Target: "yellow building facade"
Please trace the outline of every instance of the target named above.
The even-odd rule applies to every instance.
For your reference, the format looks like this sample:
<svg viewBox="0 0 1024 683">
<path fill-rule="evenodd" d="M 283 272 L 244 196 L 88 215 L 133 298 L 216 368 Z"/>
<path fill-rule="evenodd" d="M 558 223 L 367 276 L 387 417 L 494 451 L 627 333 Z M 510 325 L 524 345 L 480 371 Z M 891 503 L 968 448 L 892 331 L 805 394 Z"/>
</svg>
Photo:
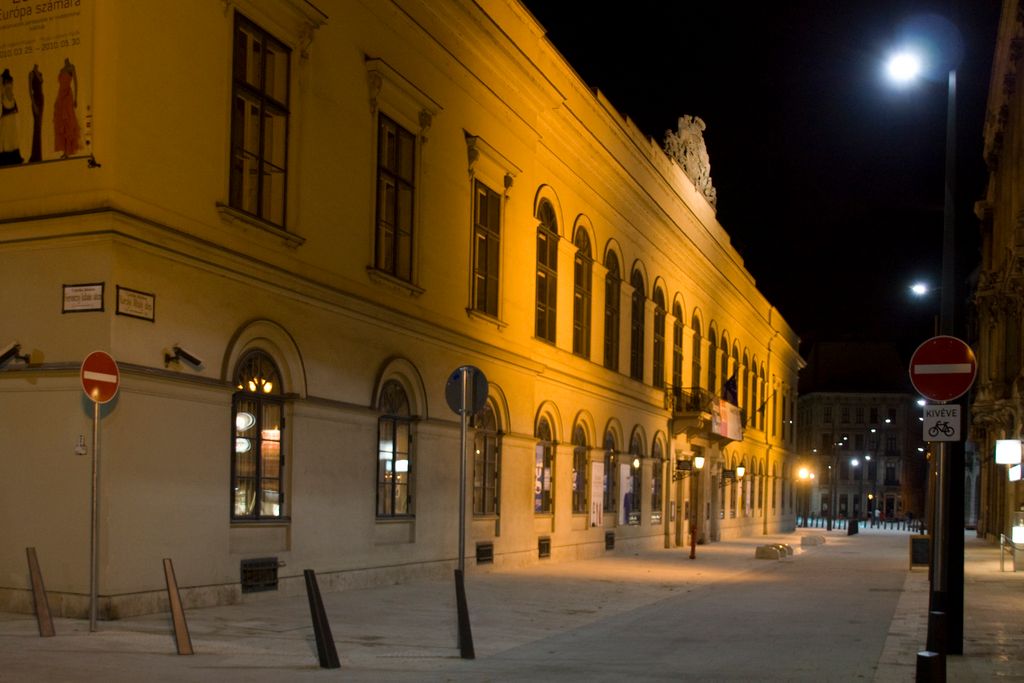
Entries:
<svg viewBox="0 0 1024 683">
<path fill-rule="evenodd" d="M 44 14 L 0 14 L 18 108 L 14 149 L 0 169 L 0 272 L 4 293 L 0 395 L 4 541 L 0 548 L 0 608 L 28 612 L 32 601 L 24 549 L 35 548 L 57 613 L 82 617 L 89 605 L 92 461 L 97 460 L 97 579 L 101 619 L 164 609 L 162 558 L 172 558 L 188 605 L 228 603 L 259 590 L 302 591 L 302 569 L 315 568 L 325 588 L 363 585 L 453 569 L 458 552 L 460 423 L 445 394 L 456 368 L 473 365 L 488 379 L 486 401 L 469 426 L 466 547 L 470 568 L 590 557 L 629 548 L 687 546 L 692 527 L 702 542 L 792 529 L 798 339 L 774 306 L 763 297 L 716 217 L 706 177 L 695 179 L 575 74 L 518 1 L 186 0 L 169 5 L 82 0 Z M 118 394 L 98 411 L 98 452 L 93 450 L 94 403 L 82 392 L 82 360 L 95 349 L 110 353 L 120 367 Z"/>
</svg>

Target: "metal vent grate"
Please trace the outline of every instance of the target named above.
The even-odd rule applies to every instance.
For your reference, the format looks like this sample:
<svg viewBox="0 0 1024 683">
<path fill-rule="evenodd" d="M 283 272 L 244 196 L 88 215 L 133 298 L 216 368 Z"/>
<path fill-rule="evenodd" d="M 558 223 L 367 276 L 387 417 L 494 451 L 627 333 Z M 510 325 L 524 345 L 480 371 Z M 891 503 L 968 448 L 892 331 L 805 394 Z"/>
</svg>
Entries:
<svg viewBox="0 0 1024 683">
<path fill-rule="evenodd" d="M 614 549 L 615 545 L 615 536 L 614 532 L 606 532 L 605 537 L 605 549 L 610 550 Z"/>
<path fill-rule="evenodd" d="M 550 537 L 543 537 L 538 539 L 538 557 L 543 558 L 550 557 L 551 553 L 551 542 Z"/>
<path fill-rule="evenodd" d="M 493 543 L 478 543 L 476 546 L 476 560 L 477 564 L 492 564 L 494 560 L 494 547 Z"/>
<path fill-rule="evenodd" d="M 242 560 L 240 565 L 241 579 L 241 589 L 243 593 L 277 590 L 278 586 L 278 558 L 273 557 Z"/>
</svg>

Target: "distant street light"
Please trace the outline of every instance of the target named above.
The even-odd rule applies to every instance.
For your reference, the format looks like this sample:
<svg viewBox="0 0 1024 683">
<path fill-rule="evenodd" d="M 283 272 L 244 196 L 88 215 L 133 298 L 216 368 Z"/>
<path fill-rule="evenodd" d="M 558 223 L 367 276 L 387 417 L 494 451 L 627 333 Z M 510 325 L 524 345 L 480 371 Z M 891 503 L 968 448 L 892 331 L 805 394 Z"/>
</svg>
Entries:
<svg viewBox="0 0 1024 683">
<path fill-rule="evenodd" d="M 920 297 L 924 296 L 931 291 L 927 284 L 922 282 L 917 282 L 912 284 L 910 288 L 912 293 L 917 296 Z"/>
</svg>

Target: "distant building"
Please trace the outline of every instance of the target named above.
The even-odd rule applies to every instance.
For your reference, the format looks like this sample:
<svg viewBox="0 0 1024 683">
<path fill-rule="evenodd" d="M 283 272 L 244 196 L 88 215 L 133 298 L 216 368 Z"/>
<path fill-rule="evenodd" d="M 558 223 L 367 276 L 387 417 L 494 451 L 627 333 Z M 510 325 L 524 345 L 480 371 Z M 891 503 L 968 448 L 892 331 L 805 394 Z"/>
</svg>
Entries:
<svg viewBox="0 0 1024 683">
<path fill-rule="evenodd" d="M 808 355 L 808 364 L 801 377 L 798 411 L 798 434 L 799 468 L 806 468 L 809 477 L 800 481 L 803 506 L 799 513 L 817 517 L 870 519 L 876 514 L 887 519 L 922 518 L 926 511 L 926 484 L 929 454 L 921 436 L 921 409 L 917 402 L 918 398 L 909 388 L 905 363 L 893 346 L 875 343 L 823 342 L 815 345 Z"/>
<path fill-rule="evenodd" d="M 1021 173 L 1024 168 L 1024 84 L 1021 72 L 1021 47 L 1024 42 L 1024 25 L 1020 0 L 1004 1 L 993 60 L 984 136 L 984 157 L 990 174 L 985 198 L 975 204 L 982 237 L 982 257 L 973 301 L 975 317 L 972 342 L 978 359 L 978 375 L 971 409 L 973 424 L 972 437 L 977 445 L 980 479 L 967 483 L 980 494 L 980 510 L 977 522 L 977 534 L 997 542 L 1001 533 L 1010 536 L 1013 524 L 1024 524 L 1024 486 L 1019 479 L 1012 481 L 1010 467 L 994 462 L 995 447 L 997 440 L 1021 440 L 1024 423 L 1024 344 L 1024 234 L 1021 209 L 1022 194 Z"/>
<path fill-rule="evenodd" d="M 99 411 L 98 587 L 102 618 L 156 611 L 165 603 L 161 559 L 170 557 L 190 605 L 225 603 L 259 590 L 302 591 L 302 569 L 316 569 L 324 588 L 394 581 L 425 572 L 450 572 L 458 556 L 460 420 L 448 405 L 453 372 L 465 364 L 480 368 L 490 384 L 469 428 L 466 551 L 473 568 L 586 557 L 643 547 L 688 546 L 691 528 L 705 541 L 792 529 L 798 339 L 776 308 L 760 293 L 709 202 L 710 180 L 699 190 L 674 160 L 577 76 L 524 7 L 514 0 L 232 0 L 185 0 L 164 4 L 80 0 L 73 12 L 33 15 L 0 26 L 1 44 L 35 47 L 5 60 L 12 73 L 22 162 L 0 169 L 0 286 L 5 295 L 0 342 L 18 342 L 0 368 L 0 518 L 0 609 L 31 609 L 25 547 L 36 547 L 56 612 L 82 616 L 88 603 L 93 405 L 80 388 L 79 366 L 90 351 L 106 350 L 120 363 L 120 393 Z M 44 107 L 35 118 L 30 103 L 40 93 Z M 43 77 L 28 90 L 34 63 Z"/>
</svg>

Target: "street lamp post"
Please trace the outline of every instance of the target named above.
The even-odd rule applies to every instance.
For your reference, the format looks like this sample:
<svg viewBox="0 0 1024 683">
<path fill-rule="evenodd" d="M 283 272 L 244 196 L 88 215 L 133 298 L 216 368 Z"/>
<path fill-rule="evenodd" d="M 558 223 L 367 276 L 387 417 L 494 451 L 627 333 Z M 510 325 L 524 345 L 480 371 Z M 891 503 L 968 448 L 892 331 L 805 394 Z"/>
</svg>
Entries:
<svg viewBox="0 0 1024 683">
<path fill-rule="evenodd" d="M 963 654 L 963 506 L 952 501 L 961 501 L 963 496 L 962 468 L 964 455 L 962 442 L 938 442 L 936 472 L 935 521 L 932 531 L 932 559 L 930 611 L 946 612 L 948 616 L 945 643 L 941 644 L 946 654 Z M 960 43 L 959 31 L 951 23 L 943 21 L 940 25 L 932 23 L 928 29 L 942 35 L 948 42 L 947 104 L 946 121 L 942 256 L 939 329 L 941 334 L 953 336 L 955 308 L 955 173 L 957 60 Z M 899 80 L 914 80 L 923 66 L 920 61 L 904 53 L 889 61 L 889 74 Z M 932 622 L 929 618 L 929 642 L 933 641 Z M 951 472 L 957 472 L 958 476 L 951 477 Z"/>
</svg>

